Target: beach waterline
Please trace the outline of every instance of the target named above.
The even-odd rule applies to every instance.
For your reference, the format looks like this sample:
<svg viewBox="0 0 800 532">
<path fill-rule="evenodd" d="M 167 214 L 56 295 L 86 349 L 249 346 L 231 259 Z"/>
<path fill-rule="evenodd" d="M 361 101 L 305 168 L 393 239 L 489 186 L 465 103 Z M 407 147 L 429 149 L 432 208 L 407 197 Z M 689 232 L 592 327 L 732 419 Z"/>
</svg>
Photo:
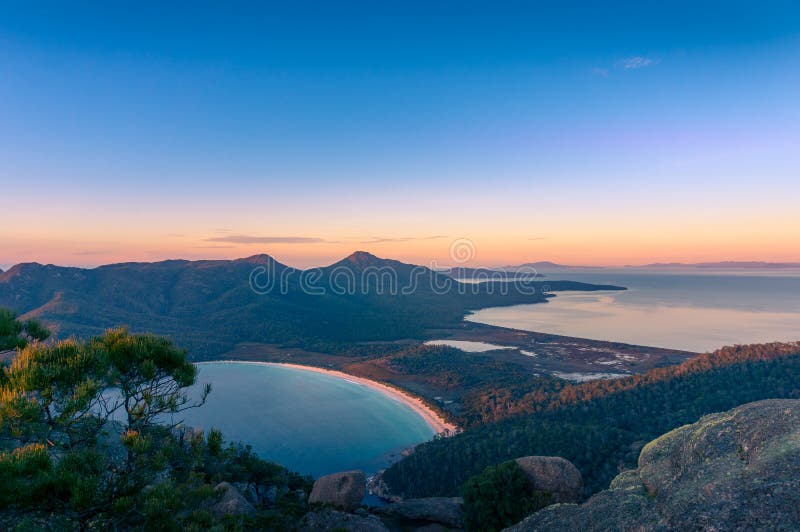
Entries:
<svg viewBox="0 0 800 532">
<path fill-rule="evenodd" d="M 417 398 L 389 386 L 336 371 L 290 364 L 232 361 L 199 363 L 197 390 L 207 382 L 212 383 L 212 392 L 204 406 L 181 413 L 181 419 L 186 425 L 204 429 L 216 428 L 221 430 L 228 441 L 241 441 L 250 445 L 262 458 L 282 464 L 295 471 L 316 476 L 349 469 L 361 469 L 370 474 L 386 467 L 398 459 L 409 449 L 443 431 L 456 429 Z"/>
</svg>

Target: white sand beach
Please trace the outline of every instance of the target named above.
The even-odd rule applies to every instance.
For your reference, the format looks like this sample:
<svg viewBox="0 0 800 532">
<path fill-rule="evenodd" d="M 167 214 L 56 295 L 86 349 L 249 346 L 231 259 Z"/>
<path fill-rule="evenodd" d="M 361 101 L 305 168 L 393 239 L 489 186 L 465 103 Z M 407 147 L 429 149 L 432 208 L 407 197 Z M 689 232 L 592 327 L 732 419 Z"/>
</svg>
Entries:
<svg viewBox="0 0 800 532">
<path fill-rule="evenodd" d="M 207 363 L 220 362 L 233 362 L 247 364 L 260 364 L 281 366 L 324 374 L 343 379 L 365 386 L 380 392 L 388 397 L 405 405 L 416 413 L 433 429 L 436 434 L 453 434 L 459 430 L 457 426 L 447 421 L 439 414 L 428 406 L 420 399 L 402 390 L 379 382 L 349 374 L 344 372 L 317 367 L 298 364 L 231 360 L 220 360 Z M 207 362 L 199 362 L 202 364 Z"/>
<path fill-rule="evenodd" d="M 429 407 L 420 399 L 404 391 L 385 384 L 339 371 L 316 367 L 289 363 L 266 363 L 326 374 L 351 381 L 378 391 L 391 398 L 406 405 L 423 418 L 426 423 L 438 434 L 454 434 L 457 430 L 457 426 L 445 420 L 435 411 Z"/>
</svg>

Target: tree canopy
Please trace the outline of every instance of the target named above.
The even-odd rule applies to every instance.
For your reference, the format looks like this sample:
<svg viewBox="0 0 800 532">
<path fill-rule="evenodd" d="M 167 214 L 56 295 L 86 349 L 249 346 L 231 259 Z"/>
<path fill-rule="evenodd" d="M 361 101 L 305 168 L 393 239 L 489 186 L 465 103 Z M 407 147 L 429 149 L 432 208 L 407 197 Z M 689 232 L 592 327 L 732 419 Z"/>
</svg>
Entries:
<svg viewBox="0 0 800 532">
<path fill-rule="evenodd" d="M 45 328 L 39 321 L 32 319 L 21 321 L 18 317 L 16 313 L 8 309 L 0 308 L 0 352 L 23 348 L 33 341 L 44 340 L 50 336 L 50 331 Z"/>
<path fill-rule="evenodd" d="M 489 466 L 482 473 L 471 478 L 466 482 L 463 490 L 465 523 L 468 530 L 479 530 L 489 532 L 501 530 L 519 522 L 527 516 L 553 503 L 554 499 L 550 493 L 535 490 L 521 468 L 513 460 L 494 466 Z"/>
<path fill-rule="evenodd" d="M 696 357 L 679 365 L 653 369 L 644 374 L 619 379 L 564 386 L 549 393 L 537 395 L 533 392 L 519 401 L 521 414 L 497 422 L 474 426 L 451 438 L 438 439 L 418 446 L 413 453 L 388 468 L 381 477 L 392 492 L 408 498 L 458 495 L 470 477 L 480 474 L 486 467 L 527 455 L 560 456 L 572 462 L 582 472 L 587 495 L 605 488 L 611 479 L 624 469 L 634 467 L 643 444 L 679 426 L 697 421 L 703 415 L 727 410 L 744 403 L 771 398 L 800 398 L 800 343 L 772 343 L 724 348 L 713 353 Z"/>
<path fill-rule="evenodd" d="M 42 342 L 47 336 L 36 322 L 20 322 L 13 312 L 0 310 L 0 320 L 5 346 L 17 350 L 11 363 L 0 367 L 0 529 L 63 529 L 111 527 L 118 529 L 209 529 L 221 522 L 208 510 L 218 496 L 212 487 L 221 481 L 246 483 L 266 490 L 266 484 L 280 489 L 267 507 L 254 516 L 230 517 L 225 523 L 226 528 L 276 527 L 299 512 L 306 498 L 294 496 L 292 490 L 309 490 L 309 480 L 258 458 L 248 446 L 225 443 L 222 434 L 212 429 L 207 435 L 168 420 L 169 415 L 202 405 L 211 389 L 207 385 L 194 400 L 188 390 L 196 383 L 197 371 L 184 350 L 177 348 L 167 339 L 115 328 L 87 341 L 70 340 Z"/>
</svg>

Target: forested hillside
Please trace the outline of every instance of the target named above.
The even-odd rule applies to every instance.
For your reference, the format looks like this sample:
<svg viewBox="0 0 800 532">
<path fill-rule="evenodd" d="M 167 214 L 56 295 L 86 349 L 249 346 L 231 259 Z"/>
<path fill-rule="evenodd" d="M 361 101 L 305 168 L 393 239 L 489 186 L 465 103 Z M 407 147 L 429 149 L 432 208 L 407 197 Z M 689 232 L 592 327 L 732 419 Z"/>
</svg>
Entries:
<svg viewBox="0 0 800 532">
<path fill-rule="evenodd" d="M 440 439 L 419 446 L 413 454 L 392 466 L 382 476 L 393 493 L 408 497 L 457 495 L 467 479 L 489 466 L 522 456 L 533 455 L 561 456 L 573 462 L 584 476 L 587 494 L 601 490 L 620 471 L 634 466 L 640 450 L 644 443 L 676 427 L 695 421 L 705 414 L 727 410 L 741 404 L 767 398 L 800 398 L 800 343 L 775 343 L 771 344 L 730 347 L 692 359 L 680 365 L 652 370 L 644 374 L 622 379 L 566 386 L 550 393 L 539 391 L 538 403 L 528 396 L 524 409 L 539 411 L 470 429 L 452 438 Z"/>
<path fill-rule="evenodd" d="M 460 284 L 448 276 L 423 267 L 382 259 L 360 251 L 331 266 L 309 270 L 293 269 L 264 254 L 237 260 L 193 261 L 174 260 L 155 263 L 124 263 L 85 269 L 31 263 L 18 265 L 0 274 L 0 305 L 12 308 L 24 315 L 43 319 L 59 338 L 71 336 L 88 337 L 124 323 L 135 331 L 146 331 L 167 336 L 199 358 L 223 353 L 239 342 L 273 343 L 330 352 L 342 344 L 424 337 L 426 329 L 459 323 L 469 310 L 490 306 L 543 302 L 544 282 L 530 281 L 522 291 L 519 284 L 499 283 Z M 549 290 L 585 290 L 614 288 L 565 281 L 548 282 Z"/>
</svg>

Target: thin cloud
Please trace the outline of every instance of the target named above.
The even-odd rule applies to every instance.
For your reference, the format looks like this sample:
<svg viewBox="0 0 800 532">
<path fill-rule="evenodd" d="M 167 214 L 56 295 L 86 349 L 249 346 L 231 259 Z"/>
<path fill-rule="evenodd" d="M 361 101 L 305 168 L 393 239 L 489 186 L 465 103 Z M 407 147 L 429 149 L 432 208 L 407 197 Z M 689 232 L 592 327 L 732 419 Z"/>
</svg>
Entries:
<svg viewBox="0 0 800 532">
<path fill-rule="evenodd" d="M 208 245 L 206 246 L 192 246 L 196 249 L 227 249 L 234 248 L 237 246 L 231 245 Z"/>
<path fill-rule="evenodd" d="M 620 60 L 616 65 L 624 70 L 634 70 L 644 68 L 655 65 L 657 62 L 657 60 L 641 56 L 634 56 Z"/>
<path fill-rule="evenodd" d="M 395 242 L 399 242 L 422 241 L 440 239 L 448 237 L 444 235 L 433 235 L 435 236 L 419 237 L 374 237 L 369 240 L 362 241 L 359 243 L 366 244 L 382 243 Z"/>
<path fill-rule="evenodd" d="M 84 250 L 80 251 L 76 251 L 72 253 L 73 255 L 80 256 L 85 256 L 98 255 L 103 254 L 107 252 L 106 250 Z"/>
<path fill-rule="evenodd" d="M 549 238 L 545 236 L 540 236 L 542 237 L 532 237 L 527 239 L 530 241 L 535 241 L 546 240 Z"/>
<path fill-rule="evenodd" d="M 606 68 L 602 68 L 596 67 L 591 70 L 592 74 L 603 77 L 609 77 L 609 70 Z"/>
<path fill-rule="evenodd" d="M 208 242 L 215 242 L 237 244 L 303 244 L 326 243 L 336 243 L 336 242 L 314 237 L 288 236 L 265 236 L 243 235 L 231 235 L 227 236 L 215 237 L 204 239 Z"/>
</svg>

